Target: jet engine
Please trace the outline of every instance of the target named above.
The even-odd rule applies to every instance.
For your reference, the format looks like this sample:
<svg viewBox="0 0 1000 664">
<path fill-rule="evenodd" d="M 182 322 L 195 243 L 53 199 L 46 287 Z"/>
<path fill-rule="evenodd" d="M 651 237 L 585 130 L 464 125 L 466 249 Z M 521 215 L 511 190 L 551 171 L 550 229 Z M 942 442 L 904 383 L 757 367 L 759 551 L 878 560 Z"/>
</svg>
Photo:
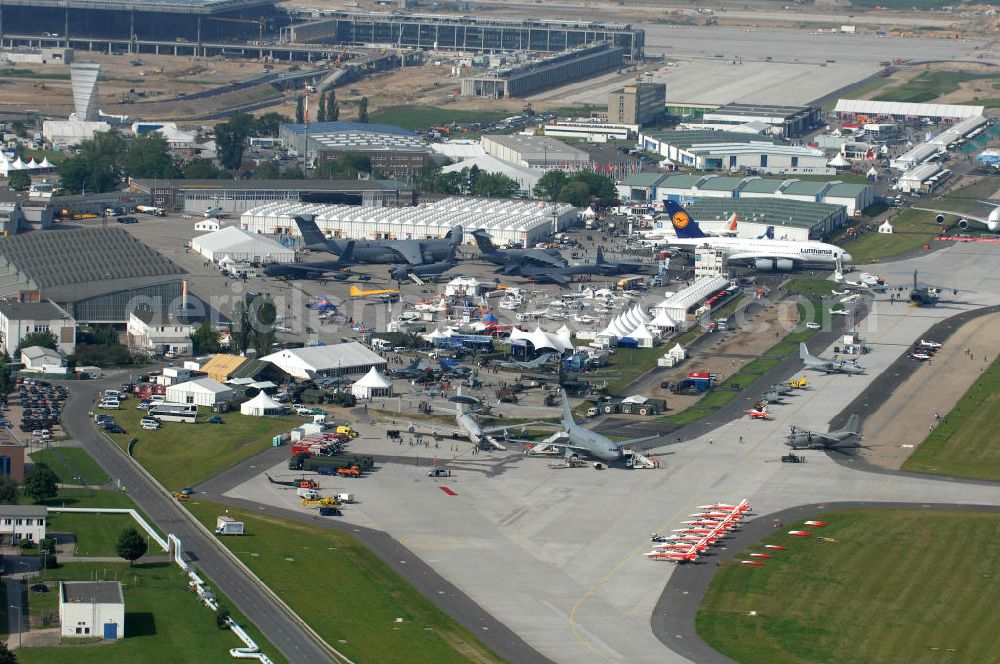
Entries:
<svg viewBox="0 0 1000 664">
<path fill-rule="evenodd" d="M 792 260 L 786 259 L 755 259 L 755 266 L 758 271 L 777 271 L 786 272 L 794 269 L 794 264 Z"/>
<path fill-rule="evenodd" d="M 962 218 L 958 220 L 957 225 L 963 230 L 968 228 L 969 226 L 969 222 L 966 218 Z"/>
</svg>

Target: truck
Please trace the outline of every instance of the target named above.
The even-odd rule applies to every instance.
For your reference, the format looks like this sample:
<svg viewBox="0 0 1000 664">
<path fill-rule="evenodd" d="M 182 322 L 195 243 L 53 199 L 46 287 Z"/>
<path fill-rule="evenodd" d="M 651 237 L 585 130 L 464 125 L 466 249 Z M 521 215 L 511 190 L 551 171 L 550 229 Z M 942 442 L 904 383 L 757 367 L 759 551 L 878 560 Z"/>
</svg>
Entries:
<svg viewBox="0 0 1000 664">
<path fill-rule="evenodd" d="M 351 438 L 356 438 L 361 434 L 348 425 L 341 425 L 336 428 L 336 433 L 345 435 Z"/>
<path fill-rule="evenodd" d="M 244 524 L 242 521 L 238 521 L 228 516 L 222 515 L 217 517 L 217 521 L 216 528 L 214 532 L 218 535 L 241 535 L 245 534 Z"/>
<path fill-rule="evenodd" d="M 345 504 L 351 504 L 357 501 L 354 493 L 338 493 L 333 497 L 339 502 Z"/>
<path fill-rule="evenodd" d="M 165 216 L 165 211 L 160 207 L 149 206 L 143 205 L 137 205 L 136 209 L 138 212 L 155 216 Z"/>
<path fill-rule="evenodd" d="M 311 500 L 318 499 L 320 496 L 319 492 L 314 488 L 299 488 L 296 492 L 298 497 Z"/>
<path fill-rule="evenodd" d="M 373 338 L 371 341 L 371 349 L 382 352 L 388 352 L 392 350 L 392 345 L 390 341 L 385 339 L 379 338 Z"/>
<path fill-rule="evenodd" d="M 374 465 L 374 458 L 366 455 L 344 455 L 332 457 L 314 457 L 301 452 L 290 459 L 288 465 L 289 470 L 308 470 L 329 475 L 336 474 L 338 469 L 356 466 L 363 472 L 369 471 Z"/>
</svg>

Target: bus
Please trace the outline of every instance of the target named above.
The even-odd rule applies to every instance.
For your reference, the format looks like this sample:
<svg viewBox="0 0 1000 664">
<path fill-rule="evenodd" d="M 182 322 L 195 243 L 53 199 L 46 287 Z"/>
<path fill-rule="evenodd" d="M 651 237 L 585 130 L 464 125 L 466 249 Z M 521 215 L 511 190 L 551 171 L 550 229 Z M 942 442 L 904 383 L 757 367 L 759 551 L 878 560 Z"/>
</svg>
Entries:
<svg viewBox="0 0 1000 664">
<path fill-rule="evenodd" d="M 192 404 L 162 403 L 153 405 L 149 409 L 148 416 L 164 421 L 188 423 L 195 423 L 198 412 L 197 405 Z"/>
</svg>

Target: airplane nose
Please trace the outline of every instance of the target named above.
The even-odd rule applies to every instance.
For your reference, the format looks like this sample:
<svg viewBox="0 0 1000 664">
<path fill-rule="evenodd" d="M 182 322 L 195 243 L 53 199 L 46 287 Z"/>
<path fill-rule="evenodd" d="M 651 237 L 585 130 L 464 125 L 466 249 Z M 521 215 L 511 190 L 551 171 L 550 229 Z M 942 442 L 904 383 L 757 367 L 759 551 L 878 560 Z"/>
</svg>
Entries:
<svg viewBox="0 0 1000 664">
<path fill-rule="evenodd" d="M 853 262 L 853 258 L 850 253 L 846 252 L 845 251 L 842 255 L 842 262 L 845 264 L 849 264 Z"/>
</svg>

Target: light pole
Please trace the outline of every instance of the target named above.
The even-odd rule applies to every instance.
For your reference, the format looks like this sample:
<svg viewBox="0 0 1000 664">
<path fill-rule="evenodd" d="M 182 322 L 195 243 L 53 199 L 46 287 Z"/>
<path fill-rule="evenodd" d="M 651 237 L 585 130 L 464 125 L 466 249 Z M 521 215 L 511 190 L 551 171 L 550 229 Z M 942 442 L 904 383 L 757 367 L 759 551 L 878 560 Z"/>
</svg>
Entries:
<svg viewBox="0 0 1000 664">
<path fill-rule="evenodd" d="M 23 624 L 22 623 L 22 617 L 21 606 L 9 605 L 9 608 L 18 610 L 18 647 L 20 650 L 21 644 L 21 636 Z"/>
</svg>

